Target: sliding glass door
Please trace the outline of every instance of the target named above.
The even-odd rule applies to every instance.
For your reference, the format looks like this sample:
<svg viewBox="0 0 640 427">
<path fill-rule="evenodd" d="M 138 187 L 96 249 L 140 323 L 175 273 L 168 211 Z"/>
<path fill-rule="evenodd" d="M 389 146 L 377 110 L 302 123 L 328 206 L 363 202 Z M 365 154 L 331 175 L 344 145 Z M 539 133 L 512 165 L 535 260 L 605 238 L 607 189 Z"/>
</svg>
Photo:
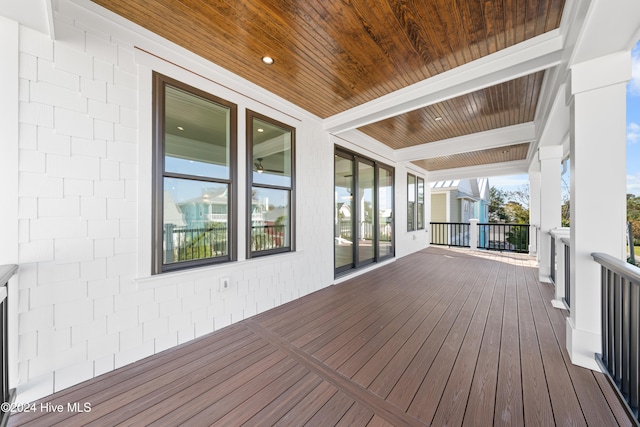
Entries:
<svg viewBox="0 0 640 427">
<path fill-rule="evenodd" d="M 378 221 L 379 225 L 378 228 L 379 232 L 378 239 L 378 256 L 380 259 L 393 256 L 394 252 L 394 248 L 393 244 L 394 238 L 394 212 L 393 208 L 394 202 L 393 170 L 379 165 L 378 170 Z"/>
<path fill-rule="evenodd" d="M 335 262 L 335 269 L 340 271 L 351 268 L 354 264 L 354 253 L 353 242 L 354 230 L 352 218 L 353 204 L 352 205 L 354 183 L 353 178 L 354 173 L 353 168 L 353 161 L 336 154 L 335 158 L 334 179 L 335 184 L 334 223 L 334 240 Z"/>
<path fill-rule="evenodd" d="M 356 203 L 358 203 L 358 216 L 357 220 L 358 236 L 358 265 L 362 265 L 368 263 L 373 262 L 375 257 L 375 250 L 374 243 L 375 239 L 374 216 L 374 182 L 375 167 L 368 162 L 362 160 L 358 160 L 358 189 Z"/>
<path fill-rule="evenodd" d="M 336 274 L 364 266 L 394 255 L 393 171 L 390 167 L 349 152 L 336 149 L 334 169 L 334 249 Z"/>
</svg>

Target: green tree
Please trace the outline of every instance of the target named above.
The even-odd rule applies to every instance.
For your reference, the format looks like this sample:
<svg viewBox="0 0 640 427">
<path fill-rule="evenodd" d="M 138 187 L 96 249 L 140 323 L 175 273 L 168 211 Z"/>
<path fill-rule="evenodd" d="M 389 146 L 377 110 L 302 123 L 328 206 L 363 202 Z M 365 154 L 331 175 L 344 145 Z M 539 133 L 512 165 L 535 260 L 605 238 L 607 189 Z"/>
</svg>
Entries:
<svg viewBox="0 0 640 427">
<path fill-rule="evenodd" d="M 507 221 L 508 217 L 505 208 L 505 202 L 507 198 L 507 194 L 506 192 L 495 187 L 491 185 L 490 189 L 489 214 L 489 222 L 494 222 Z"/>
<path fill-rule="evenodd" d="M 640 196 L 636 196 L 632 194 L 627 194 L 627 221 L 631 223 L 632 232 L 634 240 L 634 245 L 640 246 Z"/>
<path fill-rule="evenodd" d="M 509 201 L 505 206 L 505 211 L 507 215 L 509 223 L 520 224 L 529 224 L 529 209 L 523 207 L 520 203 L 513 201 Z"/>
<path fill-rule="evenodd" d="M 527 224 L 529 221 L 529 189 L 528 185 L 524 185 L 513 191 L 505 191 L 492 186 L 490 190 L 489 217 L 489 222 L 502 222 L 522 224 Z"/>
</svg>

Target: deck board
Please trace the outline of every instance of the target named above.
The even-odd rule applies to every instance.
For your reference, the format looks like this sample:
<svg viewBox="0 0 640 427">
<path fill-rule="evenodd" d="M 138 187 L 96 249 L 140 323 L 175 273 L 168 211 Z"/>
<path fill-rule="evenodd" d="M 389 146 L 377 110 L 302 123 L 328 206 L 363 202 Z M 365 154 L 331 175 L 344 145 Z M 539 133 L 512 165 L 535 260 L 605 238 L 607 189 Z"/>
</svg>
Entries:
<svg viewBox="0 0 640 427">
<path fill-rule="evenodd" d="M 545 368 L 543 364 L 536 326 L 531 308 L 530 298 L 525 286 L 525 281 L 521 273 L 516 275 L 517 302 L 521 360 L 522 382 L 525 423 L 533 425 L 554 425 L 553 412 L 549 395 L 548 385 L 545 379 Z"/>
<path fill-rule="evenodd" d="M 625 411 L 603 375 L 572 365 L 565 349 L 565 312 L 551 307 L 552 286 L 538 282 L 538 272 L 530 258 L 522 255 L 430 248 L 344 282 L 316 292 L 193 341 L 158 354 L 42 399 L 45 403 L 91 402 L 92 412 L 32 413 L 12 414 L 8 426 L 151 425 L 245 425 L 249 426 L 296 425 L 346 426 L 507 425 L 631 425 Z"/>
</svg>

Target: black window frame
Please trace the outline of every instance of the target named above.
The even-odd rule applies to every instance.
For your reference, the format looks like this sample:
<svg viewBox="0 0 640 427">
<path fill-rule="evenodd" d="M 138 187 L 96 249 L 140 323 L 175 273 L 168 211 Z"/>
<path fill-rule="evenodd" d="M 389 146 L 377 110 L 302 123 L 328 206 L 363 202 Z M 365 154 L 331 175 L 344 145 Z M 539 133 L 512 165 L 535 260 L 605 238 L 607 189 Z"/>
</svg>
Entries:
<svg viewBox="0 0 640 427">
<path fill-rule="evenodd" d="M 421 230 L 425 229 L 425 182 L 424 178 L 417 176 L 416 187 L 416 230 Z M 422 196 L 422 201 L 420 200 L 420 196 Z M 422 209 L 419 208 L 422 207 Z"/>
<path fill-rule="evenodd" d="M 264 115 L 252 110 L 247 109 L 246 112 L 246 185 L 246 210 L 247 214 L 246 225 L 246 255 L 248 259 L 277 254 L 295 252 L 296 221 L 295 220 L 296 180 L 296 128 Z M 290 154 L 291 174 L 289 186 L 271 185 L 253 182 L 254 159 L 253 158 L 253 128 L 254 118 L 277 127 L 287 130 L 291 133 L 291 145 Z M 260 250 L 252 250 L 252 196 L 254 187 L 284 191 L 289 191 L 289 245 L 275 248 Z"/>
<path fill-rule="evenodd" d="M 237 171 L 237 112 L 238 108 L 236 104 L 197 88 L 159 73 L 153 71 L 153 93 L 152 97 L 153 115 L 152 195 L 152 274 L 157 274 L 219 264 L 237 260 Z M 225 107 L 229 109 L 229 179 L 213 178 L 165 171 L 165 90 L 168 85 Z M 228 186 L 227 195 L 227 254 L 223 256 L 204 258 L 167 264 L 163 260 L 164 226 L 164 178 L 174 178 L 223 184 Z"/>
<path fill-rule="evenodd" d="M 413 173 L 407 173 L 407 232 L 422 230 L 425 229 L 425 209 L 424 211 L 425 203 L 425 179 Z M 413 178 L 414 189 L 412 194 L 410 187 L 410 179 Z M 413 195 L 413 205 L 411 208 L 409 204 L 410 195 Z M 420 195 L 422 195 L 422 201 L 420 201 Z M 419 208 L 421 205 L 422 209 Z"/>
</svg>

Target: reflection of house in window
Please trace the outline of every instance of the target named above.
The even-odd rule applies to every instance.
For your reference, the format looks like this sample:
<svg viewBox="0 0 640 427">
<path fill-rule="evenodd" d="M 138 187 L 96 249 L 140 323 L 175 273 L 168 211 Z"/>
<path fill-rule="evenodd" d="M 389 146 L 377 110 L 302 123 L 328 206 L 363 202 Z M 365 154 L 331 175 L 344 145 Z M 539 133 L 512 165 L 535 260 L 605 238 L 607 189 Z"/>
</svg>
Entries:
<svg viewBox="0 0 640 427">
<path fill-rule="evenodd" d="M 347 203 L 343 203 L 339 204 L 338 213 L 337 217 L 339 222 L 336 232 L 336 237 L 341 244 L 345 242 L 350 243 L 352 242 L 351 219 L 351 210 L 350 201 Z"/>
<path fill-rule="evenodd" d="M 200 196 L 177 204 L 177 208 L 182 214 L 188 228 L 205 228 L 205 226 L 215 223 L 227 223 L 227 216 L 228 196 L 226 188 L 217 188 L 213 189 L 208 189 Z"/>
<path fill-rule="evenodd" d="M 176 227 L 184 227 L 186 224 L 184 220 L 184 216 L 180 208 L 176 204 L 173 199 L 169 191 L 165 190 L 164 193 L 164 211 L 163 213 L 165 221 L 165 224 L 170 224 Z"/>
</svg>

